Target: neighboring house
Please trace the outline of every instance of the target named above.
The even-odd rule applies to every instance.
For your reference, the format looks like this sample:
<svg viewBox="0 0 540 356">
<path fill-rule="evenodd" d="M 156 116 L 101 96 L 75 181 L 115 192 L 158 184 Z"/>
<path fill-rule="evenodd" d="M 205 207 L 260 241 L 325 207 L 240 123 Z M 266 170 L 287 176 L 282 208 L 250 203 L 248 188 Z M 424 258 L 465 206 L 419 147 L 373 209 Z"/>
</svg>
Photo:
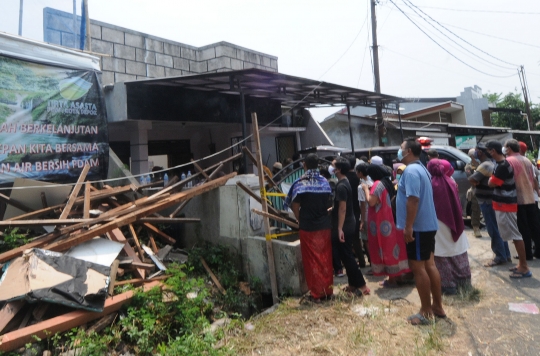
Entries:
<svg viewBox="0 0 540 356">
<path fill-rule="evenodd" d="M 401 136 L 399 120 L 401 117 L 401 125 L 404 137 L 413 136 L 428 136 L 433 139 L 435 144 L 446 145 L 452 145 L 466 150 L 465 146 L 459 147 L 463 137 L 476 136 L 476 141 L 492 138 L 511 137 L 510 129 L 491 127 L 490 115 L 491 109 L 486 98 L 483 98 L 481 88 L 475 86 L 465 88 L 458 97 L 438 98 L 419 98 L 401 102 L 399 113 L 395 110 L 383 112 L 385 121 L 387 146 L 399 145 L 401 141 Z M 367 107 L 351 107 L 351 129 L 353 136 L 355 148 L 362 148 L 379 146 L 378 139 L 375 129 L 375 109 Z M 349 135 L 349 128 L 346 107 L 323 120 L 320 124 L 336 146 L 351 147 Z"/>
</svg>

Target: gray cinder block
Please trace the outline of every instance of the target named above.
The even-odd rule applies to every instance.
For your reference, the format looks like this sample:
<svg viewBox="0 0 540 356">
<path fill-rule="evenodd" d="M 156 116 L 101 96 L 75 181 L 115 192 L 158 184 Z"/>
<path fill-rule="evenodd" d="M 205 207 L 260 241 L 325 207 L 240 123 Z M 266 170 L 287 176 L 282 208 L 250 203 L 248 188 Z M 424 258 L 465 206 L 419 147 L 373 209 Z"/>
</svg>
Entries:
<svg viewBox="0 0 540 356">
<path fill-rule="evenodd" d="M 126 45 L 139 48 L 144 49 L 145 45 L 145 42 L 143 37 L 142 36 L 128 33 L 125 33 L 125 43 Z"/>
<path fill-rule="evenodd" d="M 160 53 L 163 53 L 163 42 L 149 38 L 145 38 L 145 45 L 146 49 L 152 51 Z"/>
<path fill-rule="evenodd" d="M 174 58 L 173 60 L 175 69 L 180 69 L 185 71 L 189 71 L 190 67 L 189 66 L 189 60 L 182 58 Z"/>
<path fill-rule="evenodd" d="M 114 44 L 114 56 L 119 58 L 131 60 L 136 60 L 135 49 L 136 48 L 132 47 L 118 44 Z"/>
<path fill-rule="evenodd" d="M 146 76 L 146 66 L 144 63 L 127 60 L 126 63 L 126 73 L 129 74 L 133 74 L 142 76 Z"/>
<path fill-rule="evenodd" d="M 102 27 L 102 40 L 122 44 L 124 44 L 124 32 L 109 28 L 105 27 Z"/>
<path fill-rule="evenodd" d="M 147 76 L 153 78 L 164 77 L 165 75 L 164 67 L 147 64 Z"/>
<path fill-rule="evenodd" d="M 156 63 L 155 58 L 155 53 L 140 49 L 136 48 L 136 61 L 139 62 L 143 62 L 149 64 L 154 64 Z"/>
<path fill-rule="evenodd" d="M 158 65 L 171 68 L 173 67 L 173 57 L 171 56 L 159 53 L 156 53 L 156 65 Z"/>
</svg>

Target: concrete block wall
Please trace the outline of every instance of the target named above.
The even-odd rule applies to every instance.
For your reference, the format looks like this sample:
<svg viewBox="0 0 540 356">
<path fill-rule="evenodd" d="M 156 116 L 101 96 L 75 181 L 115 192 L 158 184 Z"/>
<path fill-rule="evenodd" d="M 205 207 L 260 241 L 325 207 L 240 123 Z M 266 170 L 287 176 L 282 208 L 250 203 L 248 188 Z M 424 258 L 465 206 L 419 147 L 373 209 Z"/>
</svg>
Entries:
<svg viewBox="0 0 540 356">
<path fill-rule="evenodd" d="M 254 68 L 277 72 L 278 68 L 277 57 L 248 49 L 226 42 L 220 42 L 201 47 L 196 47 L 124 28 L 95 20 L 90 20 L 91 26 L 92 47 L 91 51 L 95 54 L 101 54 L 102 76 L 102 84 L 106 84 L 141 79 L 207 73 Z M 73 14 L 49 8 L 44 8 L 44 41 L 50 43 L 73 48 L 78 48 L 79 34 L 73 35 Z M 77 16 L 77 31 L 80 31 L 80 16 Z"/>
</svg>

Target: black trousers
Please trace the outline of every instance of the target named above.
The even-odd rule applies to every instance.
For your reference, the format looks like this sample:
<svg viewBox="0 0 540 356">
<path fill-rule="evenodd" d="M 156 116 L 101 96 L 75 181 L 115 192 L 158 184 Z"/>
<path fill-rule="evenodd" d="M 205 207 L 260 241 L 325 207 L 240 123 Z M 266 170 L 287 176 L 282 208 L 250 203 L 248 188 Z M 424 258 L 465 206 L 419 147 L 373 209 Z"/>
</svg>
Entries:
<svg viewBox="0 0 540 356">
<path fill-rule="evenodd" d="M 345 237 L 345 242 L 340 242 L 339 239 L 337 228 L 332 228 L 332 245 L 333 251 L 336 251 L 340 261 L 346 269 L 348 280 L 348 284 L 353 287 L 359 288 L 367 284 L 360 269 L 355 259 L 353 251 L 353 245 L 356 223 L 350 222 L 352 223 L 345 223 L 343 229 Z"/>
<path fill-rule="evenodd" d="M 540 258 L 540 214 L 538 207 L 536 204 L 518 205 L 517 218 L 517 223 L 519 231 L 523 238 L 525 246 L 527 260 L 532 260 L 533 258 L 532 241 L 534 241 L 536 248 L 536 252 L 534 257 Z"/>
</svg>

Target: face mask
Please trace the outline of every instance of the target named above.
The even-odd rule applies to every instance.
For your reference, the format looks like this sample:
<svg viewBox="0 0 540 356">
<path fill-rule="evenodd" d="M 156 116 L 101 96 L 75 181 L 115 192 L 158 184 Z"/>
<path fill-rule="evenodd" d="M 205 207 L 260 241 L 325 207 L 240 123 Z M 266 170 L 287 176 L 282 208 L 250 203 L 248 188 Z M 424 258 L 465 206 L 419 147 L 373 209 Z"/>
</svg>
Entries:
<svg viewBox="0 0 540 356">
<path fill-rule="evenodd" d="M 478 154 L 478 152 L 476 151 L 474 151 L 474 156 L 473 154 L 474 160 L 475 158 L 478 162 L 479 161 Z"/>
<path fill-rule="evenodd" d="M 503 147 L 502 150 L 503 155 L 507 155 L 507 148 L 505 147 Z"/>
<path fill-rule="evenodd" d="M 330 175 L 334 175 L 335 171 L 335 170 L 334 166 L 329 166 L 328 169 L 328 173 L 329 171 Z"/>
<path fill-rule="evenodd" d="M 397 156 L 398 160 L 400 161 L 404 160 L 402 159 L 408 155 L 408 152 L 404 157 L 403 154 L 401 147 L 398 151 Z"/>
<path fill-rule="evenodd" d="M 401 177 L 401 174 L 396 174 L 396 179 L 399 181 Z"/>
</svg>

